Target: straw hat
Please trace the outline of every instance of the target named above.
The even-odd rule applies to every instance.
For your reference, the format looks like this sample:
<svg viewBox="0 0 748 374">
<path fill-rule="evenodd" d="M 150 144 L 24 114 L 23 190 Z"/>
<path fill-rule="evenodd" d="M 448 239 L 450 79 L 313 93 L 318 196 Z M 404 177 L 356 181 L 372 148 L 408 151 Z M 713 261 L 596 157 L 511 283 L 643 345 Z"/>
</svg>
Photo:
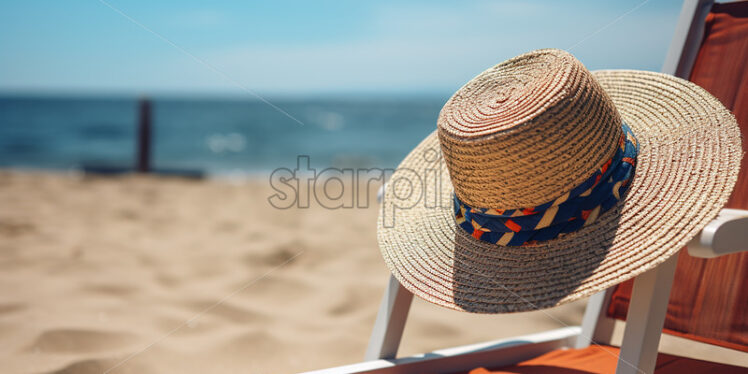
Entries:
<svg viewBox="0 0 748 374">
<path fill-rule="evenodd" d="M 440 112 L 436 131 L 425 138 L 402 162 L 387 185 L 378 224 L 378 241 L 386 264 L 403 286 L 425 300 L 456 310 L 484 313 L 516 312 L 551 307 L 588 296 L 656 267 L 687 244 L 722 208 L 734 187 L 742 155 L 740 133 L 734 116 L 714 97 L 693 83 L 664 74 L 630 70 L 590 72 L 566 51 L 548 49 L 534 51 L 511 59 L 481 73 L 454 94 Z"/>
</svg>

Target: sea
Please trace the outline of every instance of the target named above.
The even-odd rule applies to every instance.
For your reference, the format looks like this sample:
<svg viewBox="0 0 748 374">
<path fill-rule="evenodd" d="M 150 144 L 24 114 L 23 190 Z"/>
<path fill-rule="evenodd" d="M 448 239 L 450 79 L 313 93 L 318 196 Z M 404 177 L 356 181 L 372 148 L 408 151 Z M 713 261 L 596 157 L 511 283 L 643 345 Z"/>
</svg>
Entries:
<svg viewBox="0 0 748 374">
<path fill-rule="evenodd" d="M 152 130 L 151 164 L 154 169 L 196 171 L 207 176 L 249 176 L 267 173 L 277 168 L 295 168 L 299 156 L 308 156 L 312 168 L 394 168 L 412 148 L 436 128 L 436 120 L 446 97 L 371 98 L 352 96 L 323 99 L 288 99 L 272 101 L 273 106 L 259 100 L 174 98 L 150 98 Z M 136 140 L 140 97 L 24 97 L 0 96 L 0 168 L 76 171 L 89 167 L 132 169 L 136 156 Z"/>
</svg>

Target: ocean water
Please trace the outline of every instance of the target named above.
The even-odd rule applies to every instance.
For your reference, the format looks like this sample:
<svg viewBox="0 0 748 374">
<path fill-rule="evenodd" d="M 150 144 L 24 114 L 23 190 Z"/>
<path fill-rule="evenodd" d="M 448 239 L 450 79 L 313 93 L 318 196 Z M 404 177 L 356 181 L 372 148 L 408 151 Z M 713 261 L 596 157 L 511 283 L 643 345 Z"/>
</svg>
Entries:
<svg viewBox="0 0 748 374">
<path fill-rule="evenodd" d="M 154 168 L 199 170 L 209 175 L 265 173 L 279 167 L 295 168 L 298 155 L 308 155 L 314 168 L 339 167 L 368 167 L 393 168 L 416 145 L 435 128 L 439 111 L 445 100 L 439 98 L 371 99 L 353 97 L 349 99 L 307 100 L 283 100 L 272 102 L 305 124 L 299 124 L 262 102 L 235 100 L 151 99 L 153 133 L 152 164 Z M 79 169 L 84 165 L 132 166 L 135 158 L 138 100 L 134 98 L 106 99 L 100 98 L 0 97 L 0 168 Z"/>
</svg>

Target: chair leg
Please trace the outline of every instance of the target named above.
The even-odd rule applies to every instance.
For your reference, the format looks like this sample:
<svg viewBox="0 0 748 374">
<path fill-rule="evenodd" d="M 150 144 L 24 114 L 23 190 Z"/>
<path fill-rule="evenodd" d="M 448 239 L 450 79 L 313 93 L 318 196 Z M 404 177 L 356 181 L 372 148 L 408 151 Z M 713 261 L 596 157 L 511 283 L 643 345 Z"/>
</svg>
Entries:
<svg viewBox="0 0 748 374">
<path fill-rule="evenodd" d="M 656 268 L 640 275 L 635 279 L 626 321 L 626 325 L 616 373 L 621 374 L 650 374 L 654 372 L 658 351 L 658 347 L 665 319 L 672 284 L 677 263 L 677 254 Z"/>
<path fill-rule="evenodd" d="M 395 277 L 391 275 L 389 280 L 388 285 L 381 303 L 365 356 L 365 361 L 380 359 L 392 359 L 396 357 L 398 349 L 413 296 L 411 292 L 404 288 Z"/>
<path fill-rule="evenodd" d="M 606 318 L 606 313 L 613 290 L 613 286 L 590 297 L 585 312 L 582 323 L 582 330 L 575 344 L 575 348 L 586 348 L 592 343 L 609 344 L 612 336 L 614 321 L 610 319 Z"/>
</svg>

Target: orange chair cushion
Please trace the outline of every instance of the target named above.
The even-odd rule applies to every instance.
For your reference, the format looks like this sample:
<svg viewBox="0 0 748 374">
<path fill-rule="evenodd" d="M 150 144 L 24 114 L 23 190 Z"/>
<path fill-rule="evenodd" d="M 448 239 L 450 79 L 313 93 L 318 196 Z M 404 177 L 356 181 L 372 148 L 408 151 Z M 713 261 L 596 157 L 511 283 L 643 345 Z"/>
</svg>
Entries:
<svg viewBox="0 0 748 374">
<path fill-rule="evenodd" d="M 512 366 L 491 369 L 479 368 L 469 371 L 469 374 L 576 374 L 603 373 L 615 373 L 619 351 L 618 347 L 593 345 L 583 349 L 564 349 L 556 350 Z M 748 374 L 748 368 L 739 367 L 680 357 L 659 353 L 657 360 L 655 374 L 710 374 L 714 373 L 727 374 Z"/>
</svg>

